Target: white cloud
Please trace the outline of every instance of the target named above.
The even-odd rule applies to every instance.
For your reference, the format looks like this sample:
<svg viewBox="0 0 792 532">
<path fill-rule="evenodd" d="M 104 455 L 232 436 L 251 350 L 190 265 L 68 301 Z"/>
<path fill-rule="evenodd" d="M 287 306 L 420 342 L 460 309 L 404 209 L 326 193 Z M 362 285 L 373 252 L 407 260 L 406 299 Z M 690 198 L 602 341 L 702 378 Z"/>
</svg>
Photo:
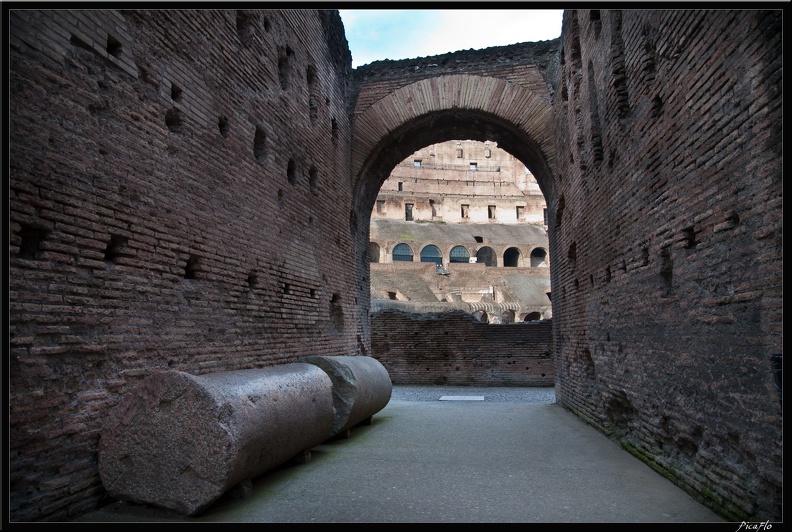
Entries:
<svg viewBox="0 0 792 532">
<path fill-rule="evenodd" d="M 343 20 L 355 67 L 377 60 L 414 58 L 441 54 L 460 50 L 477 49 L 526 42 L 542 41 L 559 37 L 561 30 L 562 10 L 453 10 L 340 10 Z"/>
<path fill-rule="evenodd" d="M 425 44 L 427 50 L 439 50 L 431 53 L 442 53 L 473 48 L 477 49 L 526 42 L 542 41 L 559 37 L 561 30 L 561 12 L 557 10 L 444 10 L 442 14 L 443 19 L 439 26 L 439 31 L 431 33 L 431 40 Z"/>
</svg>

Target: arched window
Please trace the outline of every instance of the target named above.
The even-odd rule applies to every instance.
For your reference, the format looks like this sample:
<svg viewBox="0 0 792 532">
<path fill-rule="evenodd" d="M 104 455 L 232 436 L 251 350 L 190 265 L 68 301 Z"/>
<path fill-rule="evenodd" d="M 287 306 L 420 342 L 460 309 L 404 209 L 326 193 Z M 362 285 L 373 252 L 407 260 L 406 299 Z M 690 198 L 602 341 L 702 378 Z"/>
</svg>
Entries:
<svg viewBox="0 0 792 532">
<path fill-rule="evenodd" d="M 484 246 L 477 251 L 476 255 L 478 263 L 484 263 L 486 266 L 493 267 L 497 265 L 497 257 L 493 249 L 487 246 Z"/>
<path fill-rule="evenodd" d="M 375 242 L 370 242 L 370 250 L 369 248 L 370 255 L 370 263 L 380 263 L 380 255 L 381 249 L 379 245 Z"/>
<path fill-rule="evenodd" d="M 515 312 L 512 310 L 504 310 L 501 316 L 501 322 L 504 323 L 514 323 L 515 319 Z"/>
<path fill-rule="evenodd" d="M 547 267 L 546 261 L 547 253 L 543 248 L 535 248 L 531 253 L 531 267 Z"/>
<path fill-rule="evenodd" d="M 422 250 L 420 256 L 420 262 L 432 262 L 439 265 L 442 265 L 442 255 L 440 251 L 436 246 L 432 245 L 426 245 Z"/>
<path fill-rule="evenodd" d="M 473 315 L 478 321 L 484 323 L 488 323 L 488 316 L 486 312 L 484 311 L 477 311 L 473 313 Z"/>
<path fill-rule="evenodd" d="M 512 247 L 507 249 L 504 253 L 503 265 L 506 267 L 515 267 L 519 266 L 520 252 L 518 248 Z"/>
<path fill-rule="evenodd" d="M 532 312 L 528 314 L 527 314 L 524 319 L 525 322 L 536 321 L 541 320 L 541 316 L 540 312 Z"/>
<path fill-rule="evenodd" d="M 450 263 L 469 263 L 469 253 L 467 249 L 463 246 L 456 246 L 450 250 Z"/>
<path fill-rule="evenodd" d="M 392 261 L 400 261 L 413 262 L 413 253 L 411 248 L 407 244 L 401 243 L 394 247 L 392 254 Z"/>
</svg>

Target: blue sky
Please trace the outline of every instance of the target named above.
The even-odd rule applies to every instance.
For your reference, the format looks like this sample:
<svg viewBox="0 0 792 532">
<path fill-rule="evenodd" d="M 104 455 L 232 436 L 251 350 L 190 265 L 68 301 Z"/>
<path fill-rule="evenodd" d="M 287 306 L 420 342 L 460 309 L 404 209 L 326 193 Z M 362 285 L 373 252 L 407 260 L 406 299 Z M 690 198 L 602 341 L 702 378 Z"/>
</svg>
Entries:
<svg viewBox="0 0 792 532">
<path fill-rule="evenodd" d="M 345 10 L 340 10 L 353 60 L 353 68 L 378 60 L 388 59 L 395 60 L 436 55 L 454 51 L 553 39 L 561 35 L 562 10 L 494 9 L 403 10 L 385 9 L 357 9 Z"/>
</svg>

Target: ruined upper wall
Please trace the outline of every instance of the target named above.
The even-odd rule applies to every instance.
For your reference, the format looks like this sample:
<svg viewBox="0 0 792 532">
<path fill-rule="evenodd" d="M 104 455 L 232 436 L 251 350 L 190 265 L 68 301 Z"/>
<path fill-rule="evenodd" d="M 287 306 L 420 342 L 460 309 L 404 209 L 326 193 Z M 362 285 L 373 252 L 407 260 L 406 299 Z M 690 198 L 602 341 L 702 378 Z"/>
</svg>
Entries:
<svg viewBox="0 0 792 532">
<path fill-rule="evenodd" d="M 383 96 L 404 85 L 431 77 L 459 74 L 499 77 L 542 95 L 550 102 L 555 92 L 554 85 L 557 76 L 559 61 L 560 38 L 546 41 L 522 43 L 479 50 L 472 49 L 415 59 L 377 61 L 354 69 L 354 83 L 355 115 L 359 113 Z"/>
</svg>

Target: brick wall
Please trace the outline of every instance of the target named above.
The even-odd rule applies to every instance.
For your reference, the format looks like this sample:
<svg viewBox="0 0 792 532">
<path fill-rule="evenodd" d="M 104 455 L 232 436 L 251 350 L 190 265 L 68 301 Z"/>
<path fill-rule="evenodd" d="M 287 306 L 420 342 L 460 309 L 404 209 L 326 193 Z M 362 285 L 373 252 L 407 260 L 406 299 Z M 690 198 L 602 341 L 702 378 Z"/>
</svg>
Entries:
<svg viewBox="0 0 792 532">
<path fill-rule="evenodd" d="M 371 355 L 385 366 L 394 384 L 497 386 L 553 386 L 555 373 L 552 356 L 551 319 L 533 323 L 493 325 L 481 323 L 465 312 L 455 311 L 436 314 L 413 314 L 396 310 L 383 310 L 373 314 L 371 320 Z"/>
<path fill-rule="evenodd" d="M 9 512 L 13 520 L 61 520 L 93 507 L 105 497 L 95 466 L 103 414 L 148 373 L 170 368 L 196 373 L 279 364 L 303 355 L 369 354 L 368 222 L 377 192 L 394 165 L 425 145 L 453 138 L 489 137 L 530 167 L 548 201 L 556 393 L 559 402 L 612 437 L 729 519 L 780 520 L 782 484 L 782 412 L 768 355 L 783 353 L 782 119 L 781 11 L 567 11 L 560 41 L 422 60 L 376 64 L 353 75 L 340 19 L 333 11 L 9 11 L 9 400 Z"/>
<path fill-rule="evenodd" d="M 559 90 L 556 102 L 560 161 L 557 197 L 547 199 L 551 206 L 550 246 L 558 401 L 621 442 L 624 446 L 731 520 L 781 519 L 782 461 L 782 413 L 768 356 L 783 351 L 782 322 L 781 11 L 578 11 L 565 13 Z"/>
<path fill-rule="evenodd" d="M 357 354 L 360 325 L 348 273 L 352 258 L 335 250 L 351 247 L 348 225 L 352 194 L 348 177 L 349 127 L 345 105 L 351 62 L 338 13 L 306 11 L 30 11 L 10 11 L 10 363 L 10 515 L 13 520 L 61 520 L 94 507 L 105 495 L 98 474 L 96 452 L 104 415 L 126 391 L 154 372 L 172 368 L 196 374 L 286 363 L 306 355 Z"/>
</svg>

